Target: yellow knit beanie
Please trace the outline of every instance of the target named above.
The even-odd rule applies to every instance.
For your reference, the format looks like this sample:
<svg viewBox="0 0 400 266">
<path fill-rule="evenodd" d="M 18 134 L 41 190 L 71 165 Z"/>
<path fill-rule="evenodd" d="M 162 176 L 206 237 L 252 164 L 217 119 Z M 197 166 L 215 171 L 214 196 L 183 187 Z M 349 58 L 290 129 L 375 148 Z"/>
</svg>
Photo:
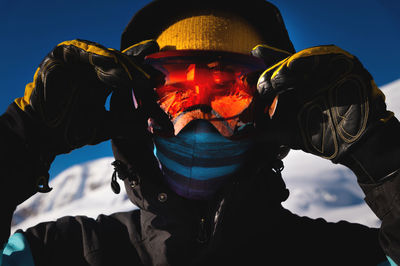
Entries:
<svg viewBox="0 0 400 266">
<path fill-rule="evenodd" d="M 258 44 L 262 43 L 262 39 L 253 27 L 246 21 L 240 17 L 225 13 L 217 12 L 210 14 L 202 14 L 184 18 L 176 22 L 169 26 L 158 36 L 157 40 L 161 50 L 179 50 L 186 49 L 209 50 L 216 50 L 249 54 L 252 48 Z"/>
<path fill-rule="evenodd" d="M 158 41 L 163 50 L 172 49 L 187 49 L 220 50 L 236 52 L 247 54 L 256 44 L 265 44 L 294 54 L 295 50 L 291 42 L 279 10 L 276 6 L 265 0 L 246 0 L 246 4 L 229 0 L 209 0 L 193 1 L 171 0 L 153 0 L 134 15 L 122 33 L 120 51 L 144 40 L 154 39 Z"/>
</svg>

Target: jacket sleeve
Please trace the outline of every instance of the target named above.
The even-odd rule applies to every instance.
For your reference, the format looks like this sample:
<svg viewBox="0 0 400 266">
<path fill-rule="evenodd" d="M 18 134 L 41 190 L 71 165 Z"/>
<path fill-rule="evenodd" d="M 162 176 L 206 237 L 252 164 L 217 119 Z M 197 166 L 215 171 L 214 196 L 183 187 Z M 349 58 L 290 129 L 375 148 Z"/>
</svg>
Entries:
<svg viewBox="0 0 400 266">
<path fill-rule="evenodd" d="M 373 132 L 351 152 L 346 164 L 356 175 L 360 186 L 365 194 L 365 201 L 382 222 L 379 234 L 379 239 L 382 247 L 385 253 L 398 264 L 400 265 L 400 136 L 400 123 L 394 116 Z"/>
<path fill-rule="evenodd" d="M 40 134 L 31 121 L 17 106 L 14 102 L 8 108 L 4 114 L 0 116 L 0 167 L 1 171 L 0 184 L 0 197 L 2 217 L 0 231 L 0 247 L 4 246 L 10 234 L 10 227 L 13 213 L 17 205 L 18 205 L 39 191 L 43 192 L 48 191 L 48 172 L 51 161 L 55 158 L 46 158 L 40 151 L 40 143 L 37 142 L 37 134 Z"/>
</svg>

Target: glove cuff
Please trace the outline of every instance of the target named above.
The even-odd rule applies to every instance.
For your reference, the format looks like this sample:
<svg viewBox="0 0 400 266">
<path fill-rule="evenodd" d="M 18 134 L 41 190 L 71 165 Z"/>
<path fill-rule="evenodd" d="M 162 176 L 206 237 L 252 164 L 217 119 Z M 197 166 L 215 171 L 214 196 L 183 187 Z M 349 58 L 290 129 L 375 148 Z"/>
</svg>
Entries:
<svg viewBox="0 0 400 266">
<path fill-rule="evenodd" d="M 400 137 L 400 122 L 393 116 L 387 121 L 376 127 L 365 136 L 364 139 L 352 147 L 346 155 L 340 161 L 340 163 L 350 168 L 356 175 L 359 183 L 364 184 L 375 184 L 380 183 L 387 179 L 391 178 L 394 173 L 400 169 Z"/>
</svg>

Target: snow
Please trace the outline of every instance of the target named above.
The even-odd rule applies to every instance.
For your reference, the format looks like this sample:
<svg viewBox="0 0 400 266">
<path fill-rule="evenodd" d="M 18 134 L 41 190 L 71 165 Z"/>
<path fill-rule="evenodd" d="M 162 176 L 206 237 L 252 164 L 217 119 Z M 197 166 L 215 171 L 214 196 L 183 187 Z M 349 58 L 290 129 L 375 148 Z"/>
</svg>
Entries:
<svg viewBox="0 0 400 266">
<path fill-rule="evenodd" d="M 289 198 L 283 205 L 291 211 L 300 215 L 314 218 L 321 217 L 333 222 L 343 220 L 359 223 L 374 227 L 379 227 L 380 222 L 368 207 L 363 200 L 364 194 L 358 186 L 354 174 L 345 167 L 303 152 L 292 150 L 284 160 L 285 168 L 282 173 L 290 194 Z M 50 193 L 42 194 L 38 193 L 18 206 L 13 219 L 12 232 L 18 229 L 24 229 L 44 221 L 51 221 L 66 215 L 83 215 L 95 218 L 100 214 L 109 214 L 120 211 L 128 211 L 136 208 L 129 200 L 124 191 L 122 181 L 120 184 L 122 188 L 121 193 L 117 195 L 112 192 L 110 185 L 113 168 L 111 164 L 114 158 L 106 157 L 71 167 L 61 173 L 51 181 L 50 186 L 54 188 Z M 387 98 L 388 109 L 400 114 L 400 105 L 397 100 L 400 96 L 400 79 L 381 87 Z"/>
<path fill-rule="evenodd" d="M 378 219 L 365 203 L 363 199 L 364 195 L 357 184 L 355 175 L 350 170 L 343 166 L 334 164 L 327 160 L 299 151 L 291 151 L 288 156 L 284 161 L 285 167 L 283 174 L 286 184 L 290 192 L 290 195 L 287 201 L 282 205 L 298 215 L 315 218 L 322 217 L 329 221 L 335 222 L 341 220 L 346 220 L 376 227 L 380 224 Z"/>
<path fill-rule="evenodd" d="M 67 169 L 51 180 L 49 184 L 53 189 L 50 193 L 38 193 L 17 207 L 13 219 L 12 231 L 19 229 L 25 229 L 31 226 L 44 221 L 53 221 L 58 218 L 63 216 L 70 215 L 74 216 L 79 215 L 83 215 L 95 218 L 100 214 L 111 214 L 115 212 L 131 210 L 137 208 L 129 200 L 125 193 L 115 194 L 111 191 L 110 183 L 113 170 L 111 163 L 115 158 L 107 157 L 71 167 Z M 122 182 L 120 182 L 121 187 L 123 188 Z"/>
<path fill-rule="evenodd" d="M 386 102 L 389 110 L 393 111 L 396 114 L 400 114 L 400 106 L 399 102 L 400 96 L 400 79 L 397 80 L 392 82 L 386 85 L 381 87 L 381 89 L 384 93 L 386 96 Z M 396 115 L 397 119 L 398 118 L 400 116 Z"/>
</svg>

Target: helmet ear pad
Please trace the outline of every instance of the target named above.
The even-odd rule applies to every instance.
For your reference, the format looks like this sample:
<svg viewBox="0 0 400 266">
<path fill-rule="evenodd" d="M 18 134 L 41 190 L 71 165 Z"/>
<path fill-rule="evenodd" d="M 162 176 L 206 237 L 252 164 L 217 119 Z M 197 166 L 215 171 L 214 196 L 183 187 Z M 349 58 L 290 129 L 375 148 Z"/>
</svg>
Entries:
<svg viewBox="0 0 400 266">
<path fill-rule="evenodd" d="M 152 138 L 147 129 L 147 119 L 140 108 L 136 109 L 133 101 L 132 90 L 122 88 L 114 91 L 110 100 L 110 111 L 115 119 L 118 120 L 118 128 L 116 133 L 112 139 L 112 147 L 115 158 L 133 167 L 135 163 L 139 165 L 146 161 L 149 157 L 144 155 L 148 152 L 152 156 Z"/>
<path fill-rule="evenodd" d="M 147 135 L 147 117 L 145 111 L 134 102 L 134 97 L 132 89 L 126 88 L 119 88 L 113 92 L 110 99 L 110 111 L 113 116 L 118 122 L 118 127 L 115 131 L 113 138 L 132 138 L 134 139 L 140 136 Z"/>
</svg>

